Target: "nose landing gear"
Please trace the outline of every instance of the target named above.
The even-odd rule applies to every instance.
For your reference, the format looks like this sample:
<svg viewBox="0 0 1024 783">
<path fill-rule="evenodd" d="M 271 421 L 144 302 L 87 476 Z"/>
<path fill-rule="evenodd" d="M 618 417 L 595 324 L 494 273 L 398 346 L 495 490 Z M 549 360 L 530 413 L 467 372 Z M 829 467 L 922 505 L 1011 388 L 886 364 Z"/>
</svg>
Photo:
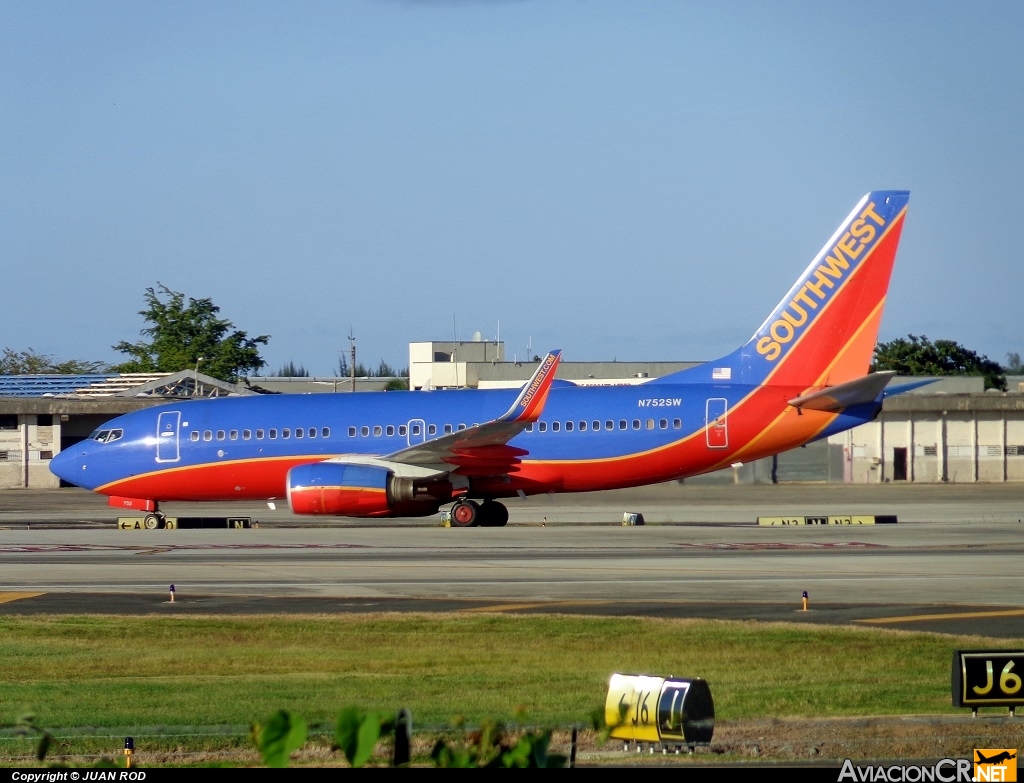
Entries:
<svg viewBox="0 0 1024 783">
<path fill-rule="evenodd" d="M 164 514 L 158 511 L 154 511 L 146 515 L 144 519 L 144 527 L 147 529 L 161 529 L 165 527 L 166 522 L 166 518 Z"/>
</svg>

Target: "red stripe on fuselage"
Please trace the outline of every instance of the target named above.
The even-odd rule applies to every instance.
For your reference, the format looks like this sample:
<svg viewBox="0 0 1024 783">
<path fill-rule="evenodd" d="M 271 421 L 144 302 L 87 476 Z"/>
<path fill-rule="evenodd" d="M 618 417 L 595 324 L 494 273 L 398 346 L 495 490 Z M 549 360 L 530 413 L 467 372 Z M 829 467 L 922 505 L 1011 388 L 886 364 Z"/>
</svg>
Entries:
<svg viewBox="0 0 1024 783">
<path fill-rule="evenodd" d="M 285 496 L 287 473 L 293 466 L 321 461 L 330 456 L 302 456 L 263 458 L 169 468 L 110 483 L 94 490 L 103 494 L 155 499 L 161 501 L 206 501 L 280 498 Z"/>
</svg>

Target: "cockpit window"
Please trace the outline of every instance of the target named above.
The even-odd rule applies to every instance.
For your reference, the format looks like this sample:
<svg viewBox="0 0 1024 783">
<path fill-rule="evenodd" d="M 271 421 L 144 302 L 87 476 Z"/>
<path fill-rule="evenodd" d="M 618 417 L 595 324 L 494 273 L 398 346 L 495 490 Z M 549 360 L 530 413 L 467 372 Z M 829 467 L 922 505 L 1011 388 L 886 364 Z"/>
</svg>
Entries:
<svg viewBox="0 0 1024 783">
<path fill-rule="evenodd" d="M 91 437 L 91 439 L 103 443 L 109 443 L 117 440 L 123 437 L 123 429 L 112 429 L 110 430 L 97 430 Z"/>
</svg>

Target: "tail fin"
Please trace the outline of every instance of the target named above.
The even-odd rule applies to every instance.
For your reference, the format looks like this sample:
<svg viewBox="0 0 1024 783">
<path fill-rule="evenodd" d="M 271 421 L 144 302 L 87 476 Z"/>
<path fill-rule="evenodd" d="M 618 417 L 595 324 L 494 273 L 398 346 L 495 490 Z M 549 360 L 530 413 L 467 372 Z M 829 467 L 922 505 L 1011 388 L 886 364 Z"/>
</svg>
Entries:
<svg viewBox="0 0 1024 783">
<path fill-rule="evenodd" d="M 721 359 L 659 380 L 673 382 L 726 380 L 755 385 L 768 383 L 804 387 L 834 386 L 866 375 L 874 349 L 892 269 L 909 199 L 909 191 L 872 191 L 860 201 L 771 314 L 742 348 Z"/>
</svg>

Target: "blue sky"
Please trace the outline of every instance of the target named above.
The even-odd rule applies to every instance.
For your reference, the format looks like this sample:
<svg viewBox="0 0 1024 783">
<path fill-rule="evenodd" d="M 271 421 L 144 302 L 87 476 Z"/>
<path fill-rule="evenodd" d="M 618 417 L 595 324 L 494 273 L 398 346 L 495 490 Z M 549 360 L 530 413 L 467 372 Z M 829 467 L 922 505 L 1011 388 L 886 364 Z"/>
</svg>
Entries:
<svg viewBox="0 0 1024 783">
<path fill-rule="evenodd" d="M 1024 276 L 1019 238 L 1024 200 L 1024 3 L 856 2 L 380 2 L 10 2 L 0 5 L 0 266 L 4 272 L 0 347 L 29 348 L 63 358 L 118 361 L 113 343 L 138 339 L 145 288 L 161 283 L 195 298 L 210 297 L 239 329 L 272 336 L 263 353 L 271 371 L 291 360 L 321 375 L 331 374 L 353 328 L 361 361 L 406 366 L 408 341 L 501 334 L 510 357 L 561 346 L 566 360 L 698 360 L 724 355 L 749 337 L 863 193 L 871 189 L 910 188 L 911 204 L 880 339 L 914 334 L 953 339 L 999 362 L 1024 349 L 1019 327 Z"/>
</svg>

